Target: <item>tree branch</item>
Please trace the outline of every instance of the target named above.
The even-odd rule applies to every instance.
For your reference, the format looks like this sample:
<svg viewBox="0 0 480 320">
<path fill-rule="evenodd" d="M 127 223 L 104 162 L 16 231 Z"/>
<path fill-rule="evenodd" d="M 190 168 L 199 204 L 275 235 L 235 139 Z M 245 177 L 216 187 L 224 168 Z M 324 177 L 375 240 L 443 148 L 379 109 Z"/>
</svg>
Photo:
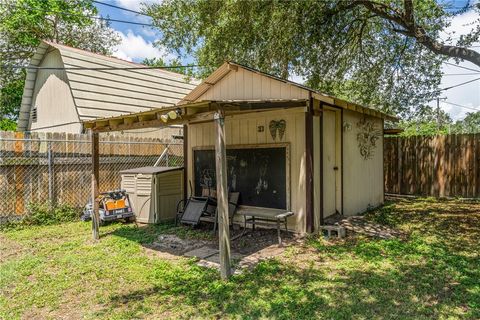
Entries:
<svg viewBox="0 0 480 320">
<path fill-rule="evenodd" d="M 423 27 L 416 25 L 414 17 L 414 9 L 412 0 L 404 0 L 404 12 L 401 12 L 385 4 L 369 0 L 353 0 L 353 1 L 341 6 L 337 9 L 337 13 L 347 10 L 351 10 L 357 7 L 364 7 L 364 8 L 388 21 L 394 22 L 402 28 L 394 28 L 393 31 L 400 33 L 406 36 L 414 38 L 421 44 L 433 52 L 439 54 L 454 58 L 459 58 L 474 63 L 475 65 L 480 66 L 480 53 L 470 49 L 462 47 L 447 45 L 443 44 L 429 36 Z"/>
</svg>

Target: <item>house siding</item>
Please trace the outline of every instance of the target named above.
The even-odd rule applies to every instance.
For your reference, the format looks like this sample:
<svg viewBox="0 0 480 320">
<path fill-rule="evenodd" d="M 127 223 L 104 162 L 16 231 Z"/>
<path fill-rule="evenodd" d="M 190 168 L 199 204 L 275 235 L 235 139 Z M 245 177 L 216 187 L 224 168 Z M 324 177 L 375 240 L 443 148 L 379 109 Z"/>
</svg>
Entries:
<svg viewBox="0 0 480 320">
<path fill-rule="evenodd" d="M 30 122 L 31 131 L 42 132 L 49 132 L 53 131 L 62 132 L 81 132 L 81 126 L 72 95 L 69 88 L 67 76 L 65 70 L 37 70 L 35 85 L 32 96 L 33 96 L 32 106 L 36 106 L 37 110 L 37 122 Z M 46 54 L 43 60 L 40 64 L 40 67 L 57 67 L 62 65 L 61 57 L 58 51 L 54 50 Z"/>
<path fill-rule="evenodd" d="M 344 215 L 349 216 L 358 214 L 365 211 L 370 207 L 374 207 L 382 204 L 384 200 L 383 177 L 383 123 L 382 119 L 364 115 L 353 111 L 344 110 L 343 121 L 350 129 L 344 129 L 344 172 L 343 184 L 344 196 Z M 357 124 L 363 117 L 367 117 L 369 120 L 374 122 L 376 127 L 380 132 L 373 155 L 372 159 L 364 159 L 360 154 L 357 139 L 358 130 Z"/>
<path fill-rule="evenodd" d="M 225 136 L 227 148 L 233 145 L 251 145 L 264 144 L 287 143 L 289 144 L 290 163 L 289 167 L 290 173 L 290 178 L 288 182 L 290 191 L 290 209 L 296 214 L 288 220 L 289 229 L 304 233 L 306 229 L 305 222 L 306 193 L 305 176 L 305 117 L 303 108 L 297 108 L 283 111 L 265 112 L 254 114 L 230 116 L 226 117 L 225 122 Z M 214 140 L 215 134 L 213 122 L 208 123 L 192 124 L 188 126 L 189 133 L 188 146 L 189 153 L 187 162 L 188 166 L 188 180 L 193 181 L 193 148 L 204 147 L 209 147 L 214 148 Z M 274 141 L 269 132 L 268 127 L 270 121 L 282 119 L 286 121 L 286 129 L 284 138 L 280 141 L 278 139 Z M 257 126 L 264 126 L 265 130 L 258 133 Z"/>
</svg>

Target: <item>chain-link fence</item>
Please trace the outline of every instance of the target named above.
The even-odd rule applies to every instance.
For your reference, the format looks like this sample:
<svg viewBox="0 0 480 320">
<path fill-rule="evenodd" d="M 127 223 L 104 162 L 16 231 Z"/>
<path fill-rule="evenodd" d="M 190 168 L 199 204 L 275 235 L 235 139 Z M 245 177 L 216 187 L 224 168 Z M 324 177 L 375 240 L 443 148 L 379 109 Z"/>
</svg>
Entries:
<svg viewBox="0 0 480 320">
<path fill-rule="evenodd" d="M 51 134 L 23 136 L 23 134 L 0 132 L 0 221 L 21 216 L 26 212 L 29 203 L 43 203 L 47 201 L 78 207 L 82 207 L 89 201 L 91 189 L 91 143 L 88 135 L 57 133 Z M 146 166 L 183 166 L 183 142 L 167 143 L 159 139 L 151 138 L 137 138 L 117 136 L 100 136 L 100 188 L 101 192 L 120 188 L 121 177 L 120 171 L 128 169 Z"/>
</svg>

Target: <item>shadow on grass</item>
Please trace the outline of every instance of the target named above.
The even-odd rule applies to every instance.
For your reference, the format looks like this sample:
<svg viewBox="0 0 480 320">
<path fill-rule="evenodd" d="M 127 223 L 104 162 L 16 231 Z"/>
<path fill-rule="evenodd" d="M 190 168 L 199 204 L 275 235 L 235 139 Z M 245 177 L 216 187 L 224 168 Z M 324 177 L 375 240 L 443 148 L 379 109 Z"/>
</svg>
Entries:
<svg viewBox="0 0 480 320">
<path fill-rule="evenodd" d="M 307 244 L 316 250 L 308 256 L 312 264 L 300 266 L 294 255 L 293 259 L 264 261 L 251 271 L 234 277 L 228 282 L 221 281 L 216 271 L 199 267 L 192 263 L 178 267 L 153 269 L 149 271 L 151 280 L 145 288 L 110 296 L 99 316 L 127 309 L 132 317 L 141 317 L 152 314 L 160 316 L 164 313 L 174 317 L 206 317 L 308 319 L 321 317 L 338 319 L 359 318 L 480 318 L 480 262 L 479 255 L 480 223 L 478 205 L 473 207 L 441 202 L 428 205 L 414 201 L 399 204 L 390 204 L 380 211 L 368 213 L 370 219 L 382 219 L 398 227 L 408 227 L 413 234 L 407 241 L 355 238 L 342 242 L 327 245 L 321 240 L 312 240 Z M 170 233 L 176 231 L 170 226 L 150 226 L 138 229 L 127 227 L 116 230 L 112 233 L 143 244 L 151 243 L 161 232 Z M 142 308 L 147 302 L 157 308 Z M 324 264 L 316 265 L 312 261 L 320 261 Z"/>
</svg>

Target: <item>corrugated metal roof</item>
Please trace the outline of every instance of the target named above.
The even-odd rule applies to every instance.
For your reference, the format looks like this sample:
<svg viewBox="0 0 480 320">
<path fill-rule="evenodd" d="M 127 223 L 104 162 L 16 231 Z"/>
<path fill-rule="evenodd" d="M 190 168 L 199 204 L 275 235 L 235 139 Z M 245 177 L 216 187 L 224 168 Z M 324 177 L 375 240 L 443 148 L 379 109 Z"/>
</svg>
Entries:
<svg viewBox="0 0 480 320">
<path fill-rule="evenodd" d="M 58 50 L 61 56 L 63 64 L 60 68 L 65 67 L 70 89 L 79 115 L 79 120 L 105 117 L 107 114 L 113 116 L 135 112 L 139 112 L 176 104 L 200 82 L 195 79 L 187 80 L 185 75 L 162 69 L 106 70 L 85 70 L 85 68 L 111 68 L 134 67 L 143 65 L 111 57 L 110 57 L 55 43 L 43 41 L 32 58 L 29 67 L 40 67 L 43 59 L 51 50 Z M 35 83 L 39 69 L 27 69 L 27 75 L 18 124 L 18 130 L 24 131 L 29 129 L 30 115 L 31 109 L 35 99 Z M 82 70 L 71 69 L 78 67 Z"/>
</svg>

